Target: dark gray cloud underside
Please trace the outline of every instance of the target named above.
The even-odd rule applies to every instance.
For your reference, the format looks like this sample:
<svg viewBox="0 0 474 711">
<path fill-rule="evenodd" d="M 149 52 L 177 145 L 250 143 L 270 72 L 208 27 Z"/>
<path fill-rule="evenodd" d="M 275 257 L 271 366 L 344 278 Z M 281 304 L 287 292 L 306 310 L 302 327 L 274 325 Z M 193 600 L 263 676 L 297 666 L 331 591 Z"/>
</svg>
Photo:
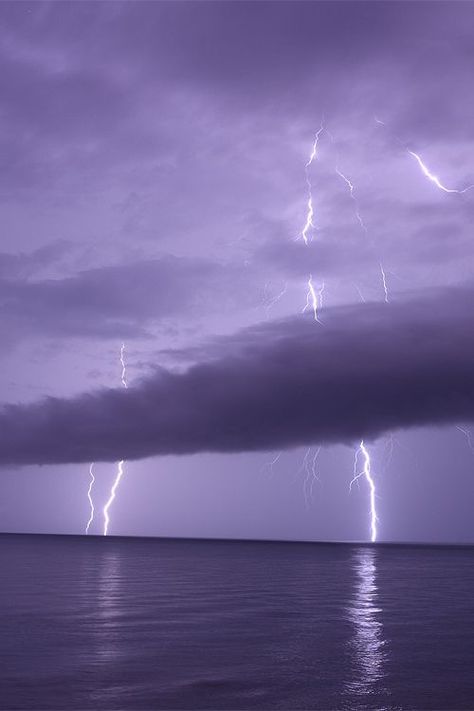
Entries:
<svg viewBox="0 0 474 711">
<path fill-rule="evenodd" d="M 182 374 L 162 370 L 129 391 L 102 390 L 71 399 L 50 398 L 31 405 L 7 405 L 0 415 L 0 464 L 36 464 L 137 459 L 154 455 L 252 451 L 292 447 L 315 443 L 348 442 L 358 438 L 374 438 L 385 431 L 414 426 L 446 423 L 474 419 L 474 318 L 470 308 L 474 294 L 470 289 L 440 294 L 430 299 L 395 305 L 369 304 L 327 312 L 325 326 L 304 317 L 261 325 L 240 332 L 225 341 L 215 343 L 206 362 L 196 364 Z"/>
</svg>

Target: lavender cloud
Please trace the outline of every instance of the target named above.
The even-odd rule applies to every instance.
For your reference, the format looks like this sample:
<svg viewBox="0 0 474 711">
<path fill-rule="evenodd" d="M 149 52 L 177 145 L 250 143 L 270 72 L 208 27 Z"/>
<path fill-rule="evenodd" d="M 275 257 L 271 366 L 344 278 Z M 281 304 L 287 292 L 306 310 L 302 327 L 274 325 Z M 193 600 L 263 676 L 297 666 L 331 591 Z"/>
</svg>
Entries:
<svg viewBox="0 0 474 711">
<path fill-rule="evenodd" d="M 134 336 L 146 336 L 149 325 L 172 317 L 196 314 L 203 308 L 212 309 L 217 302 L 221 308 L 230 306 L 234 292 L 228 289 L 229 280 L 243 295 L 242 278 L 249 272 L 234 265 L 221 264 L 207 260 L 173 257 L 169 255 L 161 258 L 85 270 L 69 277 L 46 279 L 7 278 L 0 279 L 0 306 L 4 324 L 9 324 L 10 337 L 14 332 L 17 339 L 41 336 L 95 337 L 102 339 Z M 46 249 L 27 259 L 0 257 L 0 266 L 21 263 L 36 263 L 50 255 Z M 254 292 L 247 286 L 247 302 L 256 296 Z M 239 303 L 244 304 L 246 299 L 242 296 Z"/>
</svg>

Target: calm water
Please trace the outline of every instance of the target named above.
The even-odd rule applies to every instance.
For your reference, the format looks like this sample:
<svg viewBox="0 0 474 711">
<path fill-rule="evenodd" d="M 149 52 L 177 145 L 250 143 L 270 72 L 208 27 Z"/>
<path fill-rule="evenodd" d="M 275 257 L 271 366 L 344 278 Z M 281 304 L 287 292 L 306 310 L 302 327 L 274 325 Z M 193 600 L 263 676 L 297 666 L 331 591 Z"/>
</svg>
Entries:
<svg viewBox="0 0 474 711">
<path fill-rule="evenodd" d="M 0 536 L 1 571 L 0 676 L 0 708 L 13 709 L 474 709 L 474 549 L 462 548 L 205 542 L 21 536 Z"/>
</svg>

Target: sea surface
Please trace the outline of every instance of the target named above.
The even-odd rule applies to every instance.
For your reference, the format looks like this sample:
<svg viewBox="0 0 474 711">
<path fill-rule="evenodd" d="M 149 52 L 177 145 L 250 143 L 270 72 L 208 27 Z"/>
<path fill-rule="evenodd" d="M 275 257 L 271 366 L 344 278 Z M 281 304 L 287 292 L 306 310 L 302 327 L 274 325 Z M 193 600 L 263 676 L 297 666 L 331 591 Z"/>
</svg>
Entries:
<svg viewBox="0 0 474 711">
<path fill-rule="evenodd" d="M 425 709 L 474 709 L 474 548 L 452 547 L 238 542 L 4 535 L 0 537 L 1 576 L 0 667 L 0 709 Z"/>
</svg>

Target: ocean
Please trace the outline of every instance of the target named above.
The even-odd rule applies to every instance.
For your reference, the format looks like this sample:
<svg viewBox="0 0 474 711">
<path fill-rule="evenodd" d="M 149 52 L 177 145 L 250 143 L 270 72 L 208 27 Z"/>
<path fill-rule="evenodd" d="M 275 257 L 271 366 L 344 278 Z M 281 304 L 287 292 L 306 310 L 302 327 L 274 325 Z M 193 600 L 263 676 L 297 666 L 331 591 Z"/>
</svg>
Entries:
<svg viewBox="0 0 474 711">
<path fill-rule="evenodd" d="M 247 542 L 13 535 L 1 535 L 0 709 L 351 709 L 474 709 L 474 548 L 461 547 Z"/>
</svg>

